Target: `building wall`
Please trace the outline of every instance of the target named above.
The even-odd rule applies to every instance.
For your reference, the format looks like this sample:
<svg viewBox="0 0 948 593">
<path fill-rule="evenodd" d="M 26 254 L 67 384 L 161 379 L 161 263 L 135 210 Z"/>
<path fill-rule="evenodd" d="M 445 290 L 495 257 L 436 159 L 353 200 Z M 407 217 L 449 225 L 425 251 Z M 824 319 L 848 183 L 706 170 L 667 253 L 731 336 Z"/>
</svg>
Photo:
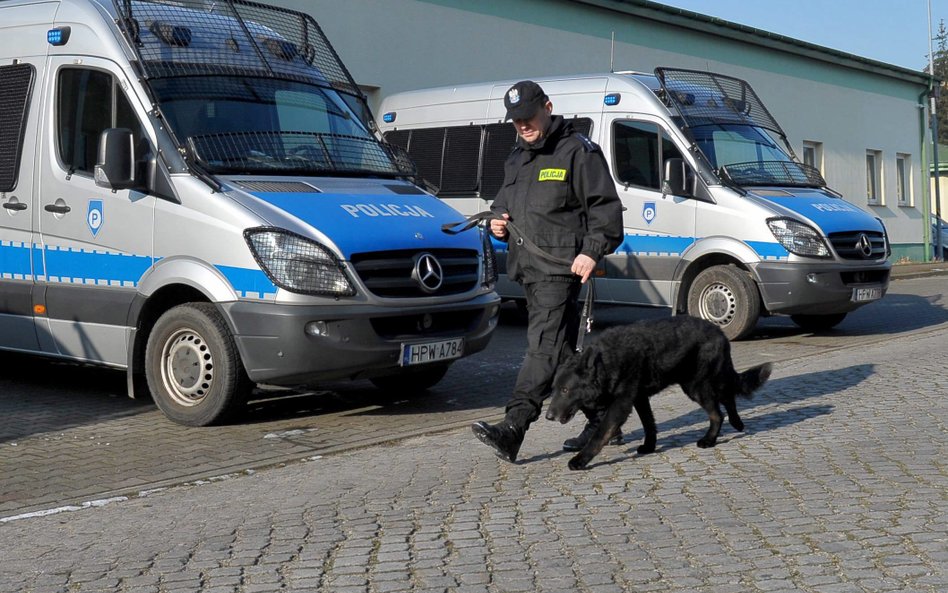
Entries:
<svg viewBox="0 0 948 593">
<path fill-rule="evenodd" d="M 869 72 L 838 64 L 846 61 L 811 50 L 801 55 L 783 50 L 778 42 L 768 48 L 734 39 L 734 28 L 721 34 L 710 24 L 700 31 L 608 9 L 621 3 L 598 0 L 599 6 L 564 0 L 350 0 L 270 0 L 287 7 L 307 11 L 317 19 L 358 83 L 364 85 L 374 110 L 386 94 L 410 89 L 503 79 L 608 71 L 615 33 L 614 69 L 650 71 L 658 65 L 717 71 L 748 80 L 783 127 L 797 155 L 802 159 L 803 140 L 823 143 L 823 171 L 829 185 L 849 201 L 871 211 L 885 222 L 896 251 L 894 258 L 922 259 L 925 220 L 920 206 L 928 195 L 922 141 L 926 119 L 919 98 L 925 87 L 890 72 Z M 882 196 L 878 205 L 866 205 L 866 150 L 882 152 Z M 908 205 L 896 204 L 896 153 L 908 154 L 911 167 Z"/>
</svg>

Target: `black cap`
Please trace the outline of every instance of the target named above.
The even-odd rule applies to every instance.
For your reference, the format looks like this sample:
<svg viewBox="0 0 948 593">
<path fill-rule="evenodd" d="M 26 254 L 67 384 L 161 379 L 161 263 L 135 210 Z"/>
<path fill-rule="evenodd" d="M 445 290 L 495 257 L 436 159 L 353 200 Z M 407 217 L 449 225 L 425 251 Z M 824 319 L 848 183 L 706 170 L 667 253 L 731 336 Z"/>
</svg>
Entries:
<svg viewBox="0 0 948 593">
<path fill-rule="evenodd" d="M 549 99 L 539 85 L 532 81 L 521 81 L 513 85 L 504 95 L 504 103 L 507 110 L 506 120 L 519 120 L 533 118 Z"/>
</svg>

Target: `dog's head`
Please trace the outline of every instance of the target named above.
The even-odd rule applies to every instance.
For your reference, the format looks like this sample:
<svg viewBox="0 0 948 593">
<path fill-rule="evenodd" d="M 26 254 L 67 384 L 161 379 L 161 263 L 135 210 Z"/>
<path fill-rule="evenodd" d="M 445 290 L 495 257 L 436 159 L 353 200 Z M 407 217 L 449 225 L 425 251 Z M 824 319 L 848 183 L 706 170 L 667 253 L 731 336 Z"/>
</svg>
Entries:
<svg viewBox="0 0 948 593">
<path fill-rule="evenodd" d="M 604 366 L 601 351 L 593 345 L 581 353 L 573 354 L 559 365 L 553 383 L 552 397 L 546 412 L 546 418 L 564 424 L 569 422 L 579 409 L 597 409 L 597 402 L 600 391 L 600 380 Z"/>
</svg>

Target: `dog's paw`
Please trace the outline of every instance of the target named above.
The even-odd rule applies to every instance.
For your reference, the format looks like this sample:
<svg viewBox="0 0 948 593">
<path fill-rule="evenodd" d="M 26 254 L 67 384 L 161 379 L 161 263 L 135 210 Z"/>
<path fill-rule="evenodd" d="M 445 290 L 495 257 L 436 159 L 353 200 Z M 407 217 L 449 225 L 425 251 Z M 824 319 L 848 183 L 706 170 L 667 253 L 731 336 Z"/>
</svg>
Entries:
<svg viewBox="0 0 948 593">
<path fill-rule="evenodd" d="M 739 419 L 729 419 L 731 425 L 736 431 L 743 432 L 745 428 L 744 422 Z"/>
<path fill-rule="evenodd" d="M 656 448 L 655 443 L 651 444 L 644 444 L 639 446 L 636 450 L 639 455 L 643 455 L 650 454 L 655 452 Z"/>
<path fill-rule="evenodd" d="M 713 448 L 716 444 L 716 439 L 701 438 L 697 443 L 698 448 Z"/>
<path fill-rule="evenodd" d="M 585 460 L 579 455 L 572 457 L 568 463 L 569 469 L 574 471 L 583 470 L 587 469 L 588 461 Z"/>
</svg>

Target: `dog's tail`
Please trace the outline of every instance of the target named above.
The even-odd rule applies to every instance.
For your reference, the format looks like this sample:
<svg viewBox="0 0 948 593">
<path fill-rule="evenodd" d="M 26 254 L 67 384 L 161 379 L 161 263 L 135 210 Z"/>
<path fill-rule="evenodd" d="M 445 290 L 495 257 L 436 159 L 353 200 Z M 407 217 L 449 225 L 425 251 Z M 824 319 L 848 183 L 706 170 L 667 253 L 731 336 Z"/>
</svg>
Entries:
<svg viewBox="0 0 948 593">
<path fill-rule="evenodd" d="M 754 367 L 739 374 L 739 390 L 738 394 L 746 398 L 750 398 L 754 392 L 764 384 L 770 377 L 772 370 L 772 363 L 766 363 Z"/>
</svg>

